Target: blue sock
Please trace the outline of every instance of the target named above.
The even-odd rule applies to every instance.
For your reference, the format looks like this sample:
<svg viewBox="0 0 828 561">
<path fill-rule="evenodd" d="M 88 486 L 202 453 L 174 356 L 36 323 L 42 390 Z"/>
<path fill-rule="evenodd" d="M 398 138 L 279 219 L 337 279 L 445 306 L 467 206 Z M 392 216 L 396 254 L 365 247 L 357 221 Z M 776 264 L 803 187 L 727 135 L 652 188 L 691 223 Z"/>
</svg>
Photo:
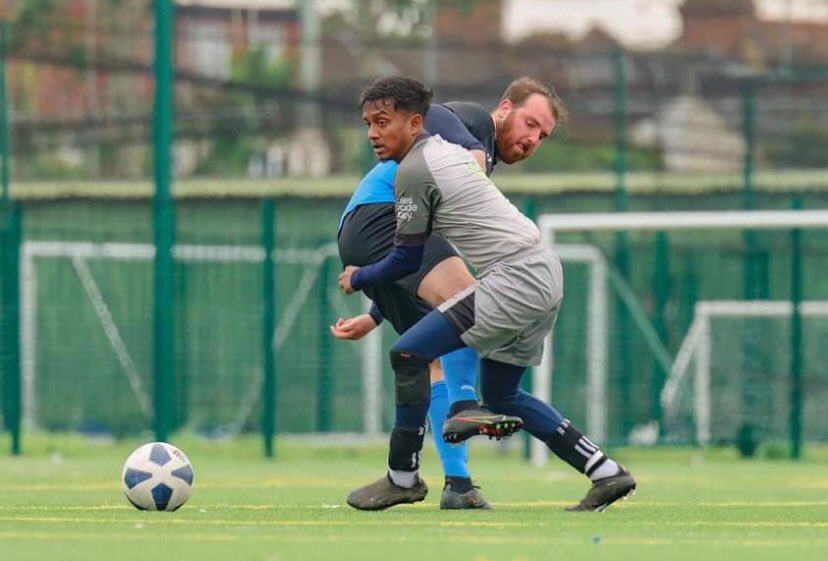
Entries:
<svg viewBox="0 0 828 561">
<path fill-rule="evenodd" d="M 444 421 L 448 413 L 449 405 L 447 386 L 444 381 L 438 381 L 431 385 L 431 402 L 428 414 L 430 424 L 435 445 L 443 467 L 444 475 L 456 477 L 470 477 L 468 467 L 468 449 L 465 443 L 457 446 L 446 443 L 442 438 L 442 430 Z"/>
<path fill-rule="evenodd" d="M 475 388 L 478 374 L 479 360 L 477 353 L 471 347 L 465 347 L 440 357 L 441 363 L 448 389 L 448 396 L 450 403 L 463 400 L 476 400 L 477 396 Z"/>
</svg>

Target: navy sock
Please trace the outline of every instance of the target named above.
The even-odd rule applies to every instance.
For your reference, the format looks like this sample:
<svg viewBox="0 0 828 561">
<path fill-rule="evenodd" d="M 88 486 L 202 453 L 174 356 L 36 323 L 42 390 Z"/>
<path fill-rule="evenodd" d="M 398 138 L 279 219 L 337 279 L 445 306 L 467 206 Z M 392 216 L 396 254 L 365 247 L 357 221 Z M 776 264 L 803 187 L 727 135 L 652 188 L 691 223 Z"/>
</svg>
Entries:
<svg viewBox="0 0 828 561">
<path fill-rule="evenodd" d="M 389 469 L 393 471 L 415 472 L 419 469 L 421 452 L 424 438 L 424 430 L 409 430 L 398 427 L 393 427 L 391 434 L 389 448 L 388 463 Z"/>
<path fill-rule="evenodd" d="M 393 367 L 395 371 L 395 390 L 397 394 L 396 423 L 391 435 L 388 464 L 392 471 L 414 471 L 418 470 L 427 414 L 430 404 L 430 387 L 427 369 L 428 363 L 442 355 L 463 347 L 464 344 L 446 318 L 439 311 L 433 310 L 403 334 L 393 346 L 390 353 Z"/>
<path fill-rule="evenodd" d="M 429 404 L 425 404 L 412 406 L 396 406 L 396 421 L 395 426 L 406 430 L 419 431 L 425 429 L 425 420 L 428 414 Z"/>
<path fill-rule="evenodd" d="M 567 419 L 563 422 L 546 442 L 551 451 L 574 468 L 592 479 L 604 476 L 603 471 L 609 475 L 614 475 L 617 471 L 617 464 L 605 455 L 601 449 L 571 425 Z"/>
<path fill-rule="evenodd" d="M 522 417 L 525 430 L 542 441 L 548 442 L 564 419 L 556 409 L 521 389 L 520 384 L 525 368 L 484 358 L 481 362 L 481 392 L 484 403 L 494 412 Z"/>
</svg>

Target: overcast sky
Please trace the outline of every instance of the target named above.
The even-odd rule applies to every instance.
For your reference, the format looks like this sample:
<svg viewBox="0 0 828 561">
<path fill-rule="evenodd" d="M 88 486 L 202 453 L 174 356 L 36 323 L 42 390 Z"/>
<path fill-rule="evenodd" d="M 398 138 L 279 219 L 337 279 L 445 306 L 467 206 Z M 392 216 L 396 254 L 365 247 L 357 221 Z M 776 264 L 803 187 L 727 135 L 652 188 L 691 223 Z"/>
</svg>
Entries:
<svg viewBox="0 0 828 561">
<path fill-rule="evenodd" d="M 515 41 L 535 32 L 561 32 L 576 40 L 580 38 L 596 25 L 601 27 L 629 48 L 656 48 L 664 46 L 676 39 L 681 33 L 681 20 L 678 9 L 684 0 L 504 0 L 503 35 L 507 41 Z M 828 0 L 756 0 L 757 12 L 762 19 L 787 20 L 789 16 L 796 21 L 807 20 L 828 23 Z"/>
<path fill-rule="evenodd" d="M 685 0 L 503 0 L 504 11 L 502 25 L 503 38 L 508 42 L 516 41 L 530 34 L 556 32 L 565 34 L 576 41 L 595 26 L 599 26 L 630 48 L 660 48 L 674 41 L 681 33 L 681 19 L 677 9 Z M 760 18 L 774 20 L 817 21 L 828 24 L 828 0 L 754 0 Z M 175 0 L 182 5 L 230 6 L 258 9 L 295 7 L 301 0 Z M 336 11 L 353 9 L 353 0 L 312 0 L 319 13 L 326 15 Z"/>
</svg>

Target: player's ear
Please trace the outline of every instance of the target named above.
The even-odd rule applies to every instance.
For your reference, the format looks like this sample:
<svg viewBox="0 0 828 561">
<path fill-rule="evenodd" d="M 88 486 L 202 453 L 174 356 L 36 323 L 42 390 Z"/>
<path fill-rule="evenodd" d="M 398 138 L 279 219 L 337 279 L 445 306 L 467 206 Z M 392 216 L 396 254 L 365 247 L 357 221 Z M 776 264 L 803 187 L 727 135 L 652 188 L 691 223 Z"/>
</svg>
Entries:
<svg viewBox="0 0 828 561">
<path fill-rule="evenodd" d="M 502 99 L 498 105 L 495 114 L 497 120 L 503 119 L 510 113 L 513 108 L 513 104 L 511 100 L 507 99 Z"/>
<path fill-rule="evenodd" d="M 409 121 L 409 125 L 413 133 L 419 133 L 420 129 L 422 129 L 424 125 L 424 120 L 422 115 L 416 112 L 411 115 Z"/>
</svg>

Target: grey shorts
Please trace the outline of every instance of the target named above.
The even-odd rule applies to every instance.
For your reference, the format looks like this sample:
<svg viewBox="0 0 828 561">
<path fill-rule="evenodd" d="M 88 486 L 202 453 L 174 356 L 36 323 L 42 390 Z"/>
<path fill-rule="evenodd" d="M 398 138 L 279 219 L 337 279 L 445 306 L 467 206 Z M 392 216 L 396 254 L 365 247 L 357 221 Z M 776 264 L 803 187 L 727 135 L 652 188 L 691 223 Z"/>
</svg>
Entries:
<svg viewBox="0 0 828 561">
<path fill-rule="evenodd" d="M 534 248 L 492 265 L 479 278 L 476 284 L 459 293 L 438 308 L 458 331 L 462 340 L 482 357 L 519 366 L 537 365 L 541 361 L 545 337 L 554 328 L 563 294 L 563 277 L 560 260 L 555 253 L 547 248 Z"/>
</svg>

